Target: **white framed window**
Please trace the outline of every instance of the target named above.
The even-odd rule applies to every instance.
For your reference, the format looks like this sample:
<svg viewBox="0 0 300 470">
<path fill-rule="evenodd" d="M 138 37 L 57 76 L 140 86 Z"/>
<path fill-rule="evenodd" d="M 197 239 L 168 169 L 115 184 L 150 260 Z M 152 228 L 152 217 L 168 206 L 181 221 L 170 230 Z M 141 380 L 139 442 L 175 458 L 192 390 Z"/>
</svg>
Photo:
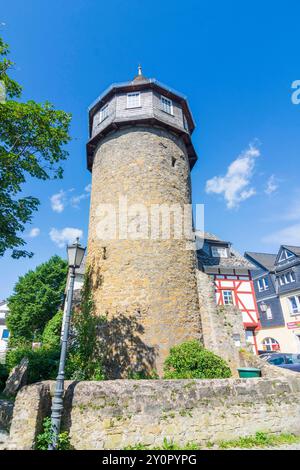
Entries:
<svg viewBox="0 0 300 470">
<path fill-rule="evenodd" d="M 139 107 L 141 106 L 140 101 L 140 92 L 129 92 L 131 93 L 127 93 L 127 108 L 134 108 Z"/>
<path fill-rule="evenodd" d="M 227 249 L 226 247 L 212 246 L 211 249 L 213 258 L 214 257 L 227 258 L 228 256 Z"/>
<path fill-rule="evenodd" d="M 267 319 L 271 319 L 273 318 L 272 311 L 270 306 L 268 306 L 266 311 L 266 315 Z"/>
<path fill-rule="evenodd" d="M 300 313 L 300 295 L 293 295 L 295 296 L 288 297 L 289 305 L 290 309 L 290 313 L 293 315 L 298 314 Z"/>
<path fill-rule="evenodd" d="M 2 335 L 1 339 L 4 340 L 8 340 L 9 338 L 9 330 L 7 329 L 3 329 L 2 334 Z"/>
<path fill-rule="evenodd" d="M 281 286 L 294 282 L 296 282 L 296 280 L 295 273 L 292 271 L 282 274 L 279 278 L 279 281 Z"/>
<path fill-rule="evenodd" d="M 161 106 L 162 110 L 169 114 L 173 115 L 173 105 L 172 100 L 171 100 L 167 98 L 162 95 L 161 96 Z"/>
<path fill-rule="evenodd" d="M 269 289 L 269 285 L 268 278 L 266 277 L 259 279 L 257 282 L 259 292 L 265 291 L 265 290 Z"/>
<path fill-rule="evenodd" d="M 109 105 L 107 104 L 103 106 L 100 111 L 99 116 L 99 123 L 100 123 L 105 119 L 108 117 Z"/>
<path fill-rule="evenodd" d="M 225 291 L 224 289 L 223 294 L 223 299 L 224 305 L 233 305 L 233 295 L 231 290 Z"/>
</svg>

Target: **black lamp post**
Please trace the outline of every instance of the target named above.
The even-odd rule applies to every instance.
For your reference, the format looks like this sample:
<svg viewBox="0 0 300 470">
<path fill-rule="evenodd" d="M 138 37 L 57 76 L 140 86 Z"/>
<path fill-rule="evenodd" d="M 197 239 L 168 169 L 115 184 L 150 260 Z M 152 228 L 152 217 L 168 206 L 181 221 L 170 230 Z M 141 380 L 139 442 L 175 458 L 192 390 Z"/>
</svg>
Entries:
<svg viewBox="0 0 300 470">
<path fill-rule="evenodd" d="M 69 330 L 71 314 L 73 293 L 74 288 L 75 272 L 76 268 L 79 268 L 82 262 L 84 256 L 85 250 L 79 243 L 79 238 L 77 238 L 75 243 L 67 247 L 68 260 L 70 279 L 67 298 L 66 300 L 67 306 L 62 327 L 63 334 L 61 344 L 61 350 L 58 374 L 57 376 L 54 396 L 52 401 L 51 416 L 52 439 L 48 449 L 53 450 L 57 449 L 58 437 L 60 430 L 61 420 L 63 409 L 64 379 L 65 381 L 65 367 L 67 348 Z"/>
</svg>

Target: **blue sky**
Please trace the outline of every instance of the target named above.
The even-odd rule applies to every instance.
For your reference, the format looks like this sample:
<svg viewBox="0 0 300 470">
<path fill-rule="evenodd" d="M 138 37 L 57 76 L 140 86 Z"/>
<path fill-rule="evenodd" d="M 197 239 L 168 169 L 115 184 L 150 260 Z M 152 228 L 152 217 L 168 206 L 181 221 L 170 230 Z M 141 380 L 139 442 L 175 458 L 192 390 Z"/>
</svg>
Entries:
<svg viewBox="0 0 300 470">
<path fill-rule="evenodd" d="M 23 100 L 52 101 L 56 107 L 73 113 L 71 132 L 73 141 L 68 145 L 70 156 L 64 166 L 64 180 L 47 182 L 28 181 L 23 192 L 40 198 L 41 205 L 26 233 L 28 248 L 36 254 L 31 260 L 12 260 L 8 255 L 1 259 L 0 299 L 9 295 L 18 277 L 56 253 L 65 257 L 64 241 L 68 236 L 67 227 L 83 230 L 83 242 L 86 243 L 89 205 L 88 188 L 91 176 L 86 168 L 85 145 L 87 138 L 87 107 L 110 83 L 133 79 L 140 61 L 146 76 L 153 77 L 187 95 L 197 127 L 192 138 L 200 159 L 192 172 L 193 203 L 205 203 L 205 229 L 231 241 L 239 251 L 276 251 L 280 243 L 300 244 L 300 159 L 300 105 L 291 104 L 291 83 L 300 78 L 299 61 L 299 29 L 300 1 L 278 2 L 264 1 L 203 1 L 139 0 L 106 2 L 97 0 L 17 0 L 2 4 L 0 16 L 0 32 L 11 48 L 11 56 L 16 63 L 14 78 L 24 86 Z M 61 194 L 53 200 L 51 196 Z"/>
</svg>

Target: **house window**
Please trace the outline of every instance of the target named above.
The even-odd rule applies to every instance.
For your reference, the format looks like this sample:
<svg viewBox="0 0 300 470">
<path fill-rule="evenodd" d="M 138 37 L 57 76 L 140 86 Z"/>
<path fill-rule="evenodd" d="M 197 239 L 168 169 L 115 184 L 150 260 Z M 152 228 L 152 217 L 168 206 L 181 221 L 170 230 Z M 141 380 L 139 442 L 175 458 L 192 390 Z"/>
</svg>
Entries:
<svg viewBox="0 0 300 470">
<path fill-rule="evenodd" d="M 269 287 L 269 282 L 267 277 L 266 277 L 259 279 L 257 282 L 259 292 L 261 292 L 267 290 Z"/>
<path fill-rule="evenodd" d="M 140 92 L 132 92 L 127 94 L 127 108 L 133 108 L 140 107 Z"/>
<path fill-rule="evenodd" d="M 296 281 L 295 274 L 293 271 L 291 271 L 281 275 L 279 278 L 280 285 L 282 286 Z"/>
<path fill-rule="evenodd" d="M 223 291 L 223 297 L 224 305 L 233 305 L 233 298 L 232 291 Z"/>
<path fill-rule="evenodd" d="M 213 258 L 214 257 L 226 258 L 228 257 L 227 252 L 227 248 L 223 247 L 216 246 L 212 246 L 211 249 Z"/>
<path fill-rule="evenodd" d="M 108 117 L 108 109 L 109 105 L 107 104 L 101 108 L 99 115 L 99 122 L 101 122 Z"/>
<path fill-rule="evenodd" d="M 266 315 L 267 319 L 271 320 L 273 318 L 272 311 L 270 306 L 268 306 L 266 311 Z"/>
<path fill-rule="evenodd" d="M 171 100 L 163 96 L 161 96 L 161 106 L 162 110 L 168 113 L 169 114 L 173 115 L 173 105 Z"/>
<path fill-rule="evenodd" d="M 300 295 L 296 295 L 288 298 L 289 301 L 290 311 L 291 314 L 299 314 L 300 312 Z"/>
<path fill-rule="evenodd" d="M 280 350 L 280 346 L 278 342 L 278 341 L 273 338 L 270 337 L 266 337 L 262 342 L 263 346 L 263 350 L 266 351 L 273 351 Z"/>
<path fill-rule="evenodd" d="M 9 331 L 8 329 L 4 329 L 2 333 L 2 340 L 8 340 L 9 336 Z"/>
</svg>

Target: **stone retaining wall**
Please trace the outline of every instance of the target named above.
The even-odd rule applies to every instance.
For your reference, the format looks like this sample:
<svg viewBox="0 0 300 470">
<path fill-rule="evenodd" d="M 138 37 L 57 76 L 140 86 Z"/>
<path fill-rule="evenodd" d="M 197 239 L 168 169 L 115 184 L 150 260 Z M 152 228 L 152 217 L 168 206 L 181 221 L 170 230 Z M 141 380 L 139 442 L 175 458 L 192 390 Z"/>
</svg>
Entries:
<svg viewBox="0 0 300 470">
<path fill-rule="evenodd" d="M 151 446 L 161 445 L 165 437 L 182 445 L 188 442 L 205 443 L 254 433 L 258 431 L 300 433 L 300 378 L 295 374 L 280 378 L 242 379 L 199 380 L 116 380 L 112 381 L 68 383 L 65 401 L 66 411 L 63 422 L 64 429 L 69 430 L 72 445 L 77 449 L 119 449 L 139 443 Z M 26 449 L 32 448 L 37 430 L 40 426 L 42 415 L 49 411 L 49 385 L 52 390 L 54 383 L 44 383 L 25 387 L 17 396 L 11 432 L 9 448 Z"/>
<path fill-rule="evenodd" d="M 10 427 L 13 413 L 14 403 L 9 400 L 4 399 L 0 399 L 0 431 L 3 430 L 8 431 Z"/>
</svg>

